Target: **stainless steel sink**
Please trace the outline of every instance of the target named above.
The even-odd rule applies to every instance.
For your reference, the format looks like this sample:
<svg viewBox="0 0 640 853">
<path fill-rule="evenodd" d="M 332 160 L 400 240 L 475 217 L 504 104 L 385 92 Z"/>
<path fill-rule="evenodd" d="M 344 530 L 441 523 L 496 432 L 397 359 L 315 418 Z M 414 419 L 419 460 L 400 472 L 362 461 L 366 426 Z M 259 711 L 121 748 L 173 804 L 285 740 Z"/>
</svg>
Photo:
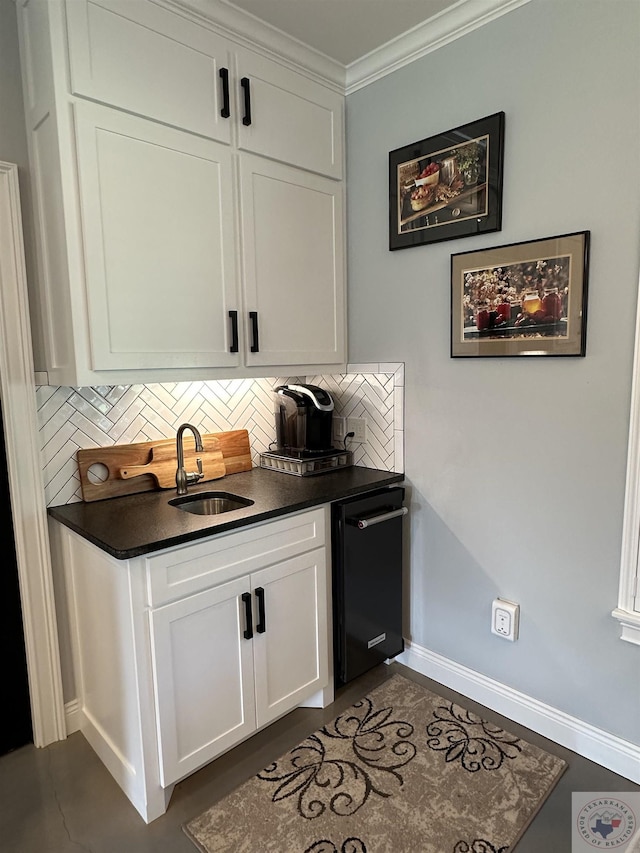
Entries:
<svg viewBox="0 0 640 853">
<path fill-rule="evenodd" d="M 170 500 L 169 504 L 181 510 L 200 515 L 214 515 L 239 509 L 252 505 L 254 501 L 226 492 L 202 492 L 196 494 L 188 495 Z"/>
</svg>

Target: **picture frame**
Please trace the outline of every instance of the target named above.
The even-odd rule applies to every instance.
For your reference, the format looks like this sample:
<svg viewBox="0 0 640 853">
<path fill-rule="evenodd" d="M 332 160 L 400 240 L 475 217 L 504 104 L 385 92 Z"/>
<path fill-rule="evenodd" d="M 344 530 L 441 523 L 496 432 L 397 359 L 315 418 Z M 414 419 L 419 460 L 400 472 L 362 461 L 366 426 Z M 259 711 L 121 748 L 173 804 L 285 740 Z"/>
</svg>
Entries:
<svg viewBox="0 0 640 853">
<path fill-rule="evenodd" d="M 389 249 L 394 250 L 501 230 L 504 145 L 504 111 L 494 114 L 389 152 Z"/>
<path fill-rule="evenodd" d="M 566 356 L 585 356 L 586 346 L 587 292 L 590 231 L 581 231 L 566 234 L 451 255 L 451 357 Z"/>
</svg>

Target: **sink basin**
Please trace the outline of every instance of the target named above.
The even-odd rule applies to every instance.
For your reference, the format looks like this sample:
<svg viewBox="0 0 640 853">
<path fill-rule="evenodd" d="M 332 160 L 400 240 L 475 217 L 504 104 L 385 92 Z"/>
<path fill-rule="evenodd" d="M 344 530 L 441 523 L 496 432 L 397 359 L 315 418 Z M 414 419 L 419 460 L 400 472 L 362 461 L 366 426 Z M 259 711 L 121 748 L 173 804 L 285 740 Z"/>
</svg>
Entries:
<svg viewBox="0 0 640 853">
<path fill-rule="evenodd" d="M 191 495 L 187 495 L 170 500 L 169 504 L 181 510 L 199 515 L 215 515 L 253 505 L 254 501 L 225 492 L 202 492 Z"/>
</svg>

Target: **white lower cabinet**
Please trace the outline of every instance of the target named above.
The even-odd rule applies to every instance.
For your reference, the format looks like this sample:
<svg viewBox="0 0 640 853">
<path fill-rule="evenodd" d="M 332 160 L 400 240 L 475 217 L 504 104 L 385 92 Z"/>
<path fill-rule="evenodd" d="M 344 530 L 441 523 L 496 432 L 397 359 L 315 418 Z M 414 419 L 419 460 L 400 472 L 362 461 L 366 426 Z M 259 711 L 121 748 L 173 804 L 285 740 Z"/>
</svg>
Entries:
<svg viewBox="0 0 640 853">
<path fill-rule="evenodd" d="M 326 685 L 328 678 L 326 647 L 327 626 L 322 605 L 326 598 L 326 569 L 325 548 L 321 548 L 155 610 L 150 613 L 155 693 L 159 732 L 161 780 L 163 787 L 175 782 L 264 725 L 268 724 Z"/>
<path fill-rule="evenodd" d="M 79 727 L 146 823 L 165 813 L 175 783 L 300 704 L 324 706 L 333 700 L 330 659 L 330 569 L 327 553 L 328 507 L 322 507 L 129 560 L 118 560 L 58 523 L 50 521 L 53 559 L 60 561 L 67 587 Z"/>
<path fill-rule="evenodd" d="M 244 639 L 241 595 L 246 591 L 246 583 L 242 578 L 161 608 L 150 615 L 154 664 L 154 680 L 159 741 L 161 783 L 165 788 L 255 731 L 256 723 L 253 657 L 251 643 Z"/>
</svg>

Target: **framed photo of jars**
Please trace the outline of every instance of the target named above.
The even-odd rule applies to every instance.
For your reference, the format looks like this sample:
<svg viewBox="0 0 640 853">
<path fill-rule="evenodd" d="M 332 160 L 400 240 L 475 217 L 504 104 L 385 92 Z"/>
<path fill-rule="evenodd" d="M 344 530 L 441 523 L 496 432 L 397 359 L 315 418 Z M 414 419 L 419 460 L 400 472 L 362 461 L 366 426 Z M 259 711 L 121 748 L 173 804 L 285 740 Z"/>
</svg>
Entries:
<svg viewBox="0 0 640 853">
<path fill-rule="evenodd" d="M 504 112 L 495 114 L 394 150 L 389 153 L 389 194 L 390 250 L 398 249 L 501 230 L 504 132 Z"/>
<path fill-rule="evenodd" d="M 451 357 L 556 356 L 584 356 L 586 344 L 587 284 L 590 231 L 582 231 L 573 233 L 451 255 Z"/>
</svg>

